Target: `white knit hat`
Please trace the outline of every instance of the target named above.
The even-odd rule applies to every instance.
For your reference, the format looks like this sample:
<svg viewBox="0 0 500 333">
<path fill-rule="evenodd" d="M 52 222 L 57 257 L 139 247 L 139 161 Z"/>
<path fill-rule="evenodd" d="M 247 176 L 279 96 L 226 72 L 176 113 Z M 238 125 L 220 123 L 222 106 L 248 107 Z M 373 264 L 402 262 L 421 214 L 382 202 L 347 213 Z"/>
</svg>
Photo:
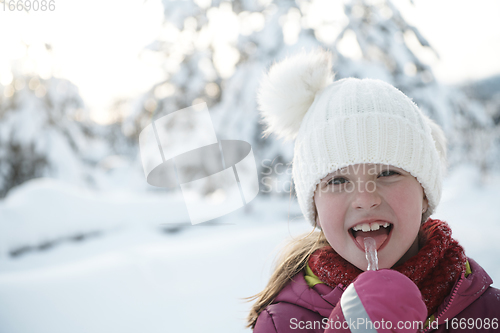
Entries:
<svg viewBox="0 0 500 333">
<path fill-rule="evenodd" d="M 268 74 L 262 81 L 258 96 L 259 106 L 267 126 L 265 135 L 273 133 L 286 139 L 296 139 L 295 143 L 293 165 L 293 178 L 300 207 L 307 220 L 314 225 L 315 213 L 313 198 L 317 184 L 328 174 L 346 166 L 365 163 L 393 165 L 410 173 L 421 183 L 428 200 L 429 206 L 422 216 L 422 221 L 430 216 L 440 201 L 442 186 L 442 179 L 446 163 L 446 142 L 442 130 L 432 121 L 404 94 L 389 84 L 379 80 L 349 78 L 333 82 L 331 67 L 331 55 L 323 50 L 294 56 L 272 66 Z"/>
</svg>

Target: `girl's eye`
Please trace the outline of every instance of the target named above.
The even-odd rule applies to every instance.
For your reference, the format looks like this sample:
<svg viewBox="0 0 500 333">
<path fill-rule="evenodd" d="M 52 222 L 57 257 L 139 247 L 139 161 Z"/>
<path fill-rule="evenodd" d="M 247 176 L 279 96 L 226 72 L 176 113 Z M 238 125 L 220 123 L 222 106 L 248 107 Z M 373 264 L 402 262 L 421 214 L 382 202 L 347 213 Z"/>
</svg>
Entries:
<svg viewBox="0 0 500 333">
<path fill-rule="evenodd" d="M 396 171 L 392 170 L 388 170 L 381 172 L 379 176 L 380 177 L 386 177 L 394 175 L 400 175 L 400 173 Z"/>
<path fill-rule="evenodd" d="M 330 184 L 337 185 L 345 184 L 348 180 L 342 177 L 336 177 L 338 178 L 333 178 L 328 181 L 327 184 L 328 185 L 332 185 Z"/>
</svg>

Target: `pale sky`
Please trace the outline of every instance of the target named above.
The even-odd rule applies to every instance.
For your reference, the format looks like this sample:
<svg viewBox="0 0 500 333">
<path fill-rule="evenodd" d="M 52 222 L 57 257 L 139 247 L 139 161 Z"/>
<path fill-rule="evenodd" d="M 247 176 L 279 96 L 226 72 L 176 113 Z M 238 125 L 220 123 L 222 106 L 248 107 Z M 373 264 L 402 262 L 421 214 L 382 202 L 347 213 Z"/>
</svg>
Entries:
<svg viewBox="0 0 500 333">
<path fill-rule="evenodd" d="M 409 23 L 417 27 L 421 33 L 439 53 L 441 59 L 432 63 L 435 75 L 442 82 L 451 83 L 482 78 L 500 73 L 500 0 L 414 0 L 415 6 L 411 6 L 407 0 L 394 0 Z"/>
<path fill-rule="evenodd" d="M 137 54 L 158 36 L 162 21 L 163 10 L 159 0 L 148 0 L 144 5 L 142 0 L 55 0 L 55 11 L 31 11 L 29 15 L 20 12 L 4 10 L 0 2 L 0 84 L 10 84 L 10 61 L 28 54 L 38 59 L 36 65 L 42 73 L 48 77 L 48 59 L 40 56 L 44 41 L 53 45 L 54 60 L 52 66 L 56 76 L 68 79 L 77 85 L 95 120 L 106 121 L 106 110 L 114 98 L 136 96 L 144 92 L 161 79 L 163 74 L 158 70 L 159 61 L 150 55 L 140 61 Z M 410 5 L 408 0 L 393 0 L 408 21 L 417 27 L 439 53 L 440 60 L 430 57 L 425 58 L 433 67 L 436 77 L 443 82 L 452 83 L 486 77 L 500 72 L 500 1 L 494 0 L 414 0 L 415 6 Z M 28 51 L 22 46 L 21 41 L 34 45 Z"/>
<path fill-rule="evenodd" d="M 19 12 L 2 11 L 4 5 L 0 3 L 0 80 L 3 82 L 5 70 L 8 65 L 8 58 L 12 59 L 24 54 L 23 48 L 19 45 L 21 41 L 40 44 L 27 52 L 37 53 L 43 42 L 49 42 L 53 47 L 55 75 L 68 79 L 78 86 L 81 94 L 93 114 L 94 119 L 103 121 L 104 111 L 114 98 L 133 96 L 145 91 L 162 77 L 153 61 L 141 61 L 138 57 L 139 52 L 148 44 L 155 39 L 162 24 L 163 10 L 159 0 L 148 0 L 144 5 L 142 0 L 71 0 L 57 1 L 55 11 L 36 12 L 32 11 L 29 15 Z M 38 65 L 42 68 L 47 67 L 42 58 Z"/>
</svg>

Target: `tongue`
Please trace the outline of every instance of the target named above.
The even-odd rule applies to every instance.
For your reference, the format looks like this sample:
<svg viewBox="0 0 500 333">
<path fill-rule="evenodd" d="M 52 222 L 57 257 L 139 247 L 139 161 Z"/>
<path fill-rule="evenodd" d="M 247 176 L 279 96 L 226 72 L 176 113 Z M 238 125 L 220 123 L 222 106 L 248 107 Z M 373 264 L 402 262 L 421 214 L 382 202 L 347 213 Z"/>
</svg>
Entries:
<svg viewBox="0 0 500 333">
<path fill-rule="evenodd" d="M 377 251 L 387 238 L 388 236 L 389 230 L 385 228 L 380 228 L 379 230 L 366 232 L 358 231 L 354 232 L 354 236 L 358 244 L 364 249 L 364 239 L 365 237 L 369 237 L 373 238 L 376 242 L 376 250 L 377 248 Z"/>
</svg>

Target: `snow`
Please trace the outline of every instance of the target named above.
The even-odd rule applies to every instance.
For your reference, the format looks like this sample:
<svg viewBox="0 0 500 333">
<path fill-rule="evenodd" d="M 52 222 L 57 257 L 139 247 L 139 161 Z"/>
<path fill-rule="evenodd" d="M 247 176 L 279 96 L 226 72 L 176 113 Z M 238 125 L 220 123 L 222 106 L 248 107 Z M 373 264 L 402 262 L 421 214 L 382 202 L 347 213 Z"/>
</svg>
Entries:
<svg viewBox="0 0 500 333">
<path fill-rule="evenodd" d="M 0 321 L 3 332 L 93 332 L 246 332 L 244 320 L 251 305 L 242 299 L 262 290 L 267 282 L 277 250 L 292 236 L 311 231 L 311 227 L 300 217 L 296 201 L 281 197 L 259 196 L 248 206 L 209 223 L 190 226 L 180 196 L 162 193 L 145 194 L 93 192 L 48 179 L 40 179 L 28 183 L 10 194 L 0 205 L 0 226 L 4 250 L 0 262 Z M 500 246 L 496 238 L 500 231 L 500 213 L 497 202 L 500 194 L 500 174 L 482 175 L 473 165 L 454 168 L 445 181 L 442 202 L 434 216 L 450 222 L 454 235 L 466 249 L 466 253 L 480 263 L 496 282 L 500 278 L 500 269 L 497 256 Z M 16 257 L 7 256 L 8 246 L 45 239 L 48 234 L 60 237 L 97 229 L 101 234 L 81 241 L 63 241 L 46 250 L 32 251 Z M 22 234 L 29 231 L 31 237 Z"/>
<path fill-rule="evenodd" d="M 187 234 L 173 238 L 135 230 L 134 236 L 129 231 L 116 236 L 124 242 L 130 242 L 132 237 L 141 238 L 141 243 L 128 247 L 124 246 L 69 263 L 52 265 L 34 270 L 24 270 L 2 274 L 0 281 L 1 308 L 5 309 L 0 316 L 0 320 L 7 332 L 32 332 L 34 327 L 44 327 L 43 332 L 159 332 L 242 331 L 242 325 L 247 306 L 239 299 L 257 291 L 256 283 L 264 279 L 251 281 L 257 274 L 251 270 L 265 261 L 265 257 L 272 248 L 273 240 L 281 238 L 284 232 L 275 225 L 257 230 L 244 230 L 233 227 L 218 236 L 216 232 Z M 257 239 L 265 245 L 256 250 L 252 239 Z M 240 254 L 243 260 L 234 260 L 235 254 Z"/>
<path fill-rule="evenodd" d="M 449 223 L 453 231 L 453 237 L 459 241 L 465 249 L 466 255 L 477 261 L 492 278 L 496 287 L 500 287 L 500 260 L 497 256 L 500 252 L 500 243 L 497 238 L 500 233 L 500 207 L 498 203 L 500 196 L 500 174 L 493 172 L 486 175 L 470 165 L 462 165 L 454 170 L 445 181 L 442 199 L 434 215 Z"/>
<path fill-rule="evenodd" d="M 0 256 L 7 256 L 7 251 L 26 246 L 31 246 L 64 238 L 97 231 L 102 232 L 132 225 L 189 222 L 189 218 L 182 202 L 182 198 L 173 194 L 159 196 L 153 194 L 128 192 L 98 192 L 76 187 L 59 181 L 47 178 L 41 178 L 27 182 L 13 190 L 10 194 L 0 205 L 0 245 Z"/>
</svg>

